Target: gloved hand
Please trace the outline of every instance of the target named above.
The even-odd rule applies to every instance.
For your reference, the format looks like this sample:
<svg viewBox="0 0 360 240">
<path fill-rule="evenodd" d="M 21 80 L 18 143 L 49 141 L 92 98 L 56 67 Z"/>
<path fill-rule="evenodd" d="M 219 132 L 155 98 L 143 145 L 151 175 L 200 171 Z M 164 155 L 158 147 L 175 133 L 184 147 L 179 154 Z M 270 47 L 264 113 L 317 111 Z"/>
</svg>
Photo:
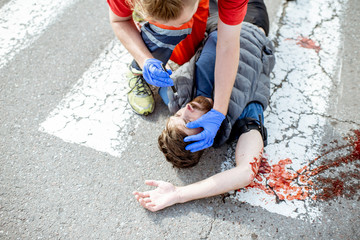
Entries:
<svg viewBox="0 0 360 240">
<path fill-rule="evenodd" d="M 193 144 L 187 145 L 185 149 L 194 152 L 207 148 L 213 145 L 214 139 L 221 124 L 225 117 L 223 114 L 211 108 L 211 110 L 195 121 L 187 123 L 186 127 L 191 128 L 196 128 L 201 127 L 205 130 L 196 135 L 188 136 L 184 138 L 184 142 L 188 142 L 195 141 Z"/>
<path fill-rule="evenodd" d="M 164 71 L 161 65 L 163 63 L 159 60 L 155 59 L 151 58 L 153 59 L 147 59 L 145 62 L 143 69 L 143 76 L 144 78 L 149 84 L 160 87 L 165 87 L 172 86 L 174 85 L 173 80 L 169 77 L 172 73 L 172 71 L 170 70 Z"/>
</svg>

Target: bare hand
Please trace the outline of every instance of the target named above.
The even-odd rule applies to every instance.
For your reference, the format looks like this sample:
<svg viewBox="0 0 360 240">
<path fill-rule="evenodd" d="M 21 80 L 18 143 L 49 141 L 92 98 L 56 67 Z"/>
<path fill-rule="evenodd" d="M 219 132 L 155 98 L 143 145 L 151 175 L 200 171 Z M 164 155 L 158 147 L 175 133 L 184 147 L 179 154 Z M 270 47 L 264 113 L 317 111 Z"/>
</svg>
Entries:
<svg viewBox="0 0 360 240">
<path fill-rule="evenodd" d="M 146 180 L 145 183 L 146 185 L 158 187 L 156 189 L 149 191 L 144 192 L 140 192 L 134 191 L 133 193 L 138 202 L 145 208 L 153 212 L 160 210 L 180 202 L 180 197 L 178 193 L 178 189 L 172 184 L 167 182 L 161 181 L 150 180 Z"/>
</svg>

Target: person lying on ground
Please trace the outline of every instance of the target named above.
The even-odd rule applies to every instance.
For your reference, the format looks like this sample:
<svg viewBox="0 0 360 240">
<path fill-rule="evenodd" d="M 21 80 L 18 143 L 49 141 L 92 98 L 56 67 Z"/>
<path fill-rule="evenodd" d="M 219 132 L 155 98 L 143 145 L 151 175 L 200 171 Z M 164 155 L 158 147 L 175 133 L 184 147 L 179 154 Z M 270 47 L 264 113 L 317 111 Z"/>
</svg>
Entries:
<svg viewBox="0 0 360 240">
<path fill-rule="evenodd" d="M 144 182 L 148 185 L 156 187 L 156 189 L 143 192 L 136 191 L 133 193 L 140 204 L 145 208 L 151 211 L 157 211 L 177 203 L 181 203 L 217 195 L 244 187 L 250 184 L 256 176 L 267 137 L 267 131 L 263 124 L 264 122 L 263 112 L 267 107 L 270 95 L 270 75 L 275 63 L 272 43 L 266 36 L 268 32 L 268 17 L 265 6 L 262 0 L 249 0 L 248 12 L 242 27 L 240 43 L 242 53 L 239 60 L 237 73 L 230 100 L 229 108 L 225 119 L 222 123 L 215 138 L 214 146 L 218 147 L 227 142 L 237 140 L 235 155 L 236 167 L 217 174 L 206 179 L 186 186 L 175 186 L 169 182 L 151 180 Z M 168 88 L 161 88 L 159 92 L 171 112 L 176 114 L 169 118 L 163 131 L 158 139 L 159 147 L 168 161 L 178 168 L 188 168 L 197 164 L 204 150 L 198 151 L 192 151 L 186 150 L 189 143 L 184 141 L 189 135 L 197 134 L 202 132 L 201 125 L 194 124 L 194 120 L 202 121 L 203 116 L 212 109 L 214 96 L 214 73 L 216 56 L 217 30 L 211 32 L 195 64 L 194 78 L 178 77 L 175 81 L 177 95 Z M 207 124 L 208 120 L 203 123 Z"/>
</svg>

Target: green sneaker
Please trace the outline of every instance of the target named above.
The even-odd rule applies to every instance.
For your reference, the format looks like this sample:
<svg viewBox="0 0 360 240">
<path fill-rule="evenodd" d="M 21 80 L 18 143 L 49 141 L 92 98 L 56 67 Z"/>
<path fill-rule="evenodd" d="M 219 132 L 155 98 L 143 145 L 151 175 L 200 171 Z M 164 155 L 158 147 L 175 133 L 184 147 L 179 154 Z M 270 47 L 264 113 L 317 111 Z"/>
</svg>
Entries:
<svg viewBox="0 0 360 240">
<path fill-rule="evenodd" d="M 149 86 L 141 74 L 134 73 L 130 71 L 129 70 L 128 76 L 127 76 L 129 80 L 128 85 L 129 83 L 130 90 L 127 95 L 127 99 L 134 112 L 141 115 L 147 115 L 153 112 L 155 107 L 155 102 L 153 96 L 153 94 Z"/>
</svg>

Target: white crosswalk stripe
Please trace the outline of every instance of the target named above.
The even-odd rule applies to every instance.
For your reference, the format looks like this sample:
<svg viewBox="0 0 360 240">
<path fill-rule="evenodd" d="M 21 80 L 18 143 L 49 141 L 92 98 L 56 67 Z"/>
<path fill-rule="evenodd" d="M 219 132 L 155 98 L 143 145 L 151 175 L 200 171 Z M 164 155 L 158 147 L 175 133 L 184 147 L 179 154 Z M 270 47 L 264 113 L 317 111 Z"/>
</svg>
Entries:
<svg viewBox="0 0 360 240">
<path fill-rule="evenodd" d="M 130 54 L 126 52 L 124 47 L 114 40 L 108 46 L 93 63 L 89 69 L 84 73 L 82 77 L 69 93 L 41 126 L 40 130 L 57 136 L 68 142 L 77 143 L 100 151 L 107 152 L 119 158 L 122 152 L 126 149 L 127 144 L 131 139 L 128 135 L 129 127 L 136 128 L 137 124 L 136 121 L 130 121 L 135 116 L 127 104 L 126 92 L 127 94 L 127 81 L 124 77 L 128 68 L 127 65 L 131 59 Z"/>
<path fill-rule="evenodd" d="M 4 5 L 0 10 L 0 69 L 5 66 L 8 61 L 9 61 L 20 51 L 31 45 L 60 14 L 69 6 L 77 2 L 77 0 L 56 0 L 52 1 L 44 0 L 13 0 Z"/>
<path fill-rule="evenodd" d="M 265 115 L 265 124 L 269 132 L 269 145 L 265 148 L 270 164 L 277 164 L 280 160 L 288 158 L 292 160 L 291 168 L 295 171 L 306 165 L 313 159 L 318 156 L 319 149 L 324 132 L 324 126 L 326 122 L 325 114 L 329 107 L 328 100 L 332 87 L 339 79 L 338 70 L 341 65 L 341 58 L 338 53 L 341 46 L 339 17 L 341 13 L 343 4 L 333 0 L 325 0 L 321 1 L 313 1 L 289 2 L 284 18 L 287 22 L 278 29 L 278 33 L 276 53 L 276 64 L 273 72 L 274 76 L 271 80 L 272 89 L 271 93 L 270 106 Z M 254 205 L 263 207 L 269 211 L 292 217 L 315 217 L 322 213 L 317 208 L 309 207 L 311 200 L 285 200 L 276 204 L 276 197 L 258 189 L 249 189 L 238 192 L 234 198 Z M 229 149 L 228 159 L 223 165 L 223 170 L 233 166 L 233 155 L 234 147 Z M 316 44 L 309 49 L 301 47 L 298 42 L 309 37 Z M 321 50 L 317 51 L 317 44 L 321 45 Z M 298 186 L 295 182 L 293 186 Z"/>
</svg>

